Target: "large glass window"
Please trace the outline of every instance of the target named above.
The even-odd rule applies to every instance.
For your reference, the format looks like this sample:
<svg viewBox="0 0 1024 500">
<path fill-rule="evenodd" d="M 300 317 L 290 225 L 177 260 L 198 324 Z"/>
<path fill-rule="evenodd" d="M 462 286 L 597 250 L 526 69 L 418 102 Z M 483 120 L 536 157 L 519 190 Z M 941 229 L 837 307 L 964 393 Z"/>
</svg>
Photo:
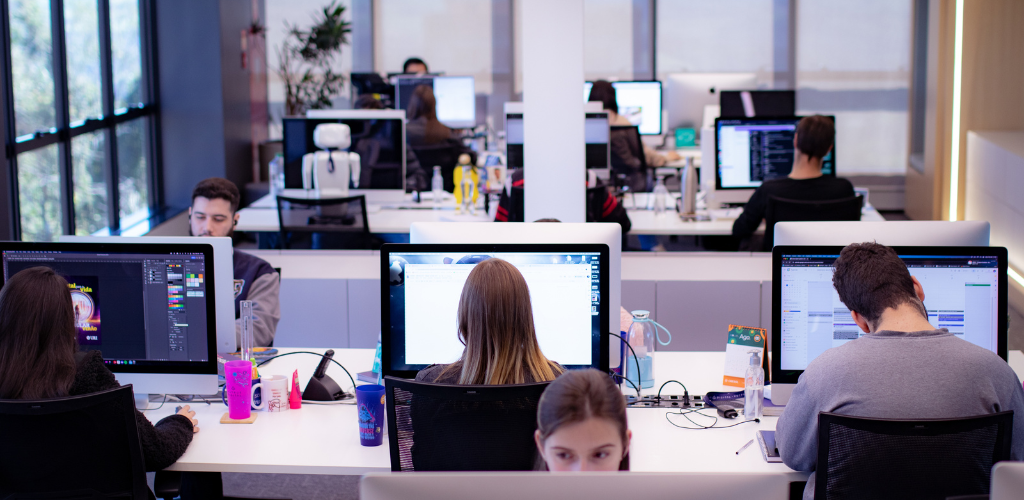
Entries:
<svg viewBox="0 0 1024 500">
<path fill-rule="evenodd" d="M 10 43 L 5 46 L 11 61 L 10 74 L 3 75 L 5 99 L 14 98 L 5 107 L 15 128 L 6 132 L 6 161 L 15 173 L 11 196 L 17 200 L 16 235 L 25 240 L 54 240 L 61 234 L 115 233 L 150 216 L 153 199 L 150 189 L 153 168 L 148 137 L 155 108 L 145 87 L 147 71 L 143 32 L 152 0 L 1 0 L 8 14 Z"/>
</svg>

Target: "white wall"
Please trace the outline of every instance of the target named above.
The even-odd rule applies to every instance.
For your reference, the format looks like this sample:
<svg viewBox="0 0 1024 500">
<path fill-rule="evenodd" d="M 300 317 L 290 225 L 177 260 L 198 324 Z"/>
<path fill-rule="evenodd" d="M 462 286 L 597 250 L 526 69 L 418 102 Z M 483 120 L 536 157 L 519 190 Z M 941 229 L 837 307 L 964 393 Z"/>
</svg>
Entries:
<svg viewBox="0 0 1024 500">
<path fill-rule="evenodd" d="M 1009 264 L 1019 271 L 1024 270 L 1024 199 L 1019 192 L 1024 184 L 1024 131 L 992 131 L 984 132 L 968 131 L 967 136 L 967 159 L 965 180 L 966 184 L 965 220 L 988 220 L 991 225 L 990 243 L 994 246 L 1005 246 L 1008 250 Z"/>
</svg>

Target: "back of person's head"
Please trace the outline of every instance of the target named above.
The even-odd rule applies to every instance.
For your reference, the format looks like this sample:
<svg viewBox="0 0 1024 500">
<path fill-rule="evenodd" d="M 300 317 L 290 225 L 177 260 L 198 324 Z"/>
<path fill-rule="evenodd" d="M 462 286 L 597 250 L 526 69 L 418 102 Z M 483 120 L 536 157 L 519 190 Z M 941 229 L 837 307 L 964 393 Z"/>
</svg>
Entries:
<svg viewBox="0 0 1024 500">
<path fill-rule="evenodd" d="M 926 319 L 927 312 L 916 293 L 913 280 L 906 266 L 892 248 L 873 242 L 850 244 L 843 249 L 834 264 L 833 283 L 841 301 L 851 310 L 863 316 L 874 329 L 883 312 L 889 308 L 896 308 L 904 304 L 913 304 Z"/>
<path fill-rule="evenodd" d="M 459 335 L 466 347 L 461 360 L 460 384 L 486 384 L 493 385 L 526 383 L 528 375 L 535 382 L 551 380 L 557 376 L 558 367 L 542 355 L 536 336 L 529 289 L 524 277 L 513 265 L 501 259 L 491 258 L 477 264 L 468 276 L 460 298 L 457 315 Z"/>
<path fill-rule="evenodd" d="M 229 202 L 232 213 L 236 212 L 240 203 L 240 193 L 236 185 L 229 180 L 222 178 L 212 177 L 200 181 L 195 187 L 192 194 L 192 202 L 198 197 L 203 197 L 209 200 L 218 199 L 223 199 Z"/>
<path fill-rule="evenodd" d="M 67 281 L 49 267 L 34 267 L 20 271 L 9 279 L 0 291 L 0 399 L 42 399 L 66 396 L 74 380 L 76 368 L 75 355 L 78 349 L 72 301 Z"/>
<path fill-rule="evenodd" d="M 628 451 L 629 439 L 625 399 L 609 376 L 595 369 L 567 371 L 550 384 L 542 395 L 538 406 L 536 439 L 541 452 L 545 457 L 549 469 L 560 469 L 558 461 L 570 459 L 582 460 L 588 457 L 549 457 L 545 450 L 545 445 L 553 436 L 570 425 L 583 423 L 591 419 L 600 419 L 611 425 L 615 435 L 594 437 L 595 441 L 584 446 L 588 451 L 610 443 L 614 446 L 603 448 L 607 453 L 609 447 L 619 454 L 610 453 L 605 457 L 589 457 L 592 465 L 596 465 L 595 470 L 628 470 Z"/>
<path fill-rule="evenodd" d="M 811 158 L 824 158 L 828 153 L 834 144 L 835 134 L 833 119 L 820 115 L 812 115 L 799 120 L 796 130 L 796 146 L 798 150 Z"/>
<path fill-rule="evenodd" d="M 371 94 L 362 94 L 354 101 L 354 109 L 385 109 L 382 102 Z"/>
<path fill-rule="evenodd" d="M 428 121 L 433 122 L 437 122 L 436 113 L 436 100 L 432 88 L 426 85 L 419 85 L 414 90 L 408 106 L 408 119 L 413 120 L 424 118 Z"/>
<path fill-rule="evenodd" d="M 421 58 L 415 57 L 409 57 L 403 64 L 403 73 L 407 74 L 418 73 L 410 66 L 422 65 L 423 69 L 423 73 L 427 73 L 429 70 L 427 64 Z"/>
<path fill-rule="evenodd" d="M 604 110 L 618 112 L 617 100 L 616 95 L 616 90 L 610 82 L 603 80 L 593 82 L 588 100 L 592 102 L 601 102 Z"/>
</svg>

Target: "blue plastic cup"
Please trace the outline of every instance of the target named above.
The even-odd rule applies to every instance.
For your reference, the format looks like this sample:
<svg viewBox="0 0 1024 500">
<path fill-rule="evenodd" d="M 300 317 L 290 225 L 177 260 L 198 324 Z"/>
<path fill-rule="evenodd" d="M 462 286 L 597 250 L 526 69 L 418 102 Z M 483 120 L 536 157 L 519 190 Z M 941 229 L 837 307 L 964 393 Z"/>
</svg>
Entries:
<svg viewBox="0 0 1024 500">
<path fill-rule="evenodd" d="M 357 410 L 360 442 L 363 446 L 378 446 L 382 444 L 385 424 L 385 387 L 380 385 L 363 385 L 356 387 Z"/>
</svg>

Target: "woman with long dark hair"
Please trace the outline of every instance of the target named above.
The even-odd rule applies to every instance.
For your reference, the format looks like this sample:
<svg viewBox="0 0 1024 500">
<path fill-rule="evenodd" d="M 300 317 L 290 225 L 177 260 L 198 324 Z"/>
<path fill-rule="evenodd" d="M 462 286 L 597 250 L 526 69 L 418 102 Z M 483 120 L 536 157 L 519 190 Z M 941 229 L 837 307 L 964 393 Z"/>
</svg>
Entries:
<svg viewBox="0 0 1024 500">
<path fill-rule="evenodd" d="M 415 88 L 408 106 L 408 122 L 406 128 L 407 141 L 412 146 L 425 146 L 443 143 L 452 138 L 452 131 L 438 120 L 436 109 L 436 99 L 431 86 L 421 85 Z"/>
</svg>

